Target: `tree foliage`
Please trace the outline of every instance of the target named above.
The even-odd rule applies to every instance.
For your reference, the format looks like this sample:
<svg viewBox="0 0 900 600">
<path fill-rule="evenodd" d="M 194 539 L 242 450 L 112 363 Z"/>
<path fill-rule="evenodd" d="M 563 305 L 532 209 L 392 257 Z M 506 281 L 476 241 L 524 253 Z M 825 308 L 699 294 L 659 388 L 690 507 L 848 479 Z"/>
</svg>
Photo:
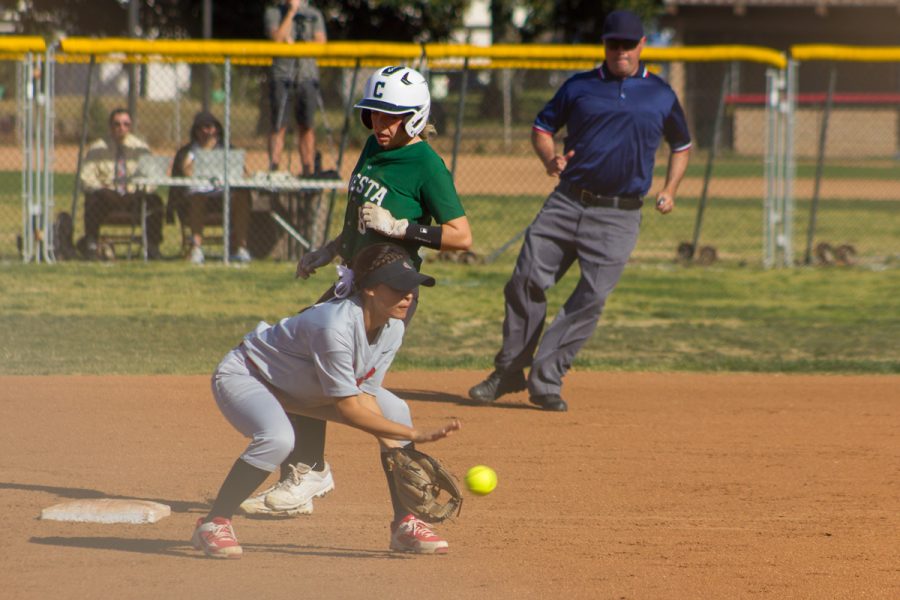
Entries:
<svg viewBox="0 0 900 600">
<path fill-rule="evenodd" d="M 202 38 L 203 0 L 27 0 L 22 6 L 13 0 L 2 0 L 3 6 L 14 11 L 21 6 L 19 13 L 24 34 L 47 35 L 58 32 L 69 36 L 128 36 L 129 1 L 139 2 L 139 34 L 145 37 Z M 326 28 L 331 39 L 347 39 L 425 42 L 445 40 L 453 30 L 461 26 L 463 13 L 470 0 L 314 0 L 311 4 L 321 9 L 326 17 Z M 220 39 L 256 39 L 265 37 L 262 18 L 267 3 L 261 1 L 249 2 L 245 0 L 213 0 L 213 37 Z"/>
<path fill-rule="evenodd" d="M 513 40 L 526 43 L 534 41 L 539 38 L 548 38 L 552 42 L 565 43 L 596 44 L 600 42 L 600 35 L 605 17 L 615 9 L 629 9 L 642 16 L 645 22 L 649 22 L 658 17 L 662 9 L 662 0 L 558 0 L 554 2 L 548 2 L 544 0 L 491 0 L 491 14 L 507 15 L 505 19 L 494 20 L 494 27 L 505 27 L 514 31 Z M 517 27 L 511 25 L 511 19 L 515 5 L 525 10 L 524 23 Z M 511 33 L 507 33 L 500 39 L 509 40 Z M 495 28 L 495 41 L 497 32 Z"/>
<path fill-rule="evenodd" d="M 0 6 L 18 12 L 25 34 L 46 35 L 58 32 L 68 35 L 89 36 L 127 36 L 129 3 L 138 1 L 140 35 L 145 37 L 202 38 L 203 0 L 23 0 L 0 0 Z M 328 34 L 331 39 L 429 42 L 446 40 L 454 30 L 462 26 L 462 17 L 471 0 L 312 0 L 311 4 L 321 9 L 326 17 Z M 494 42 L 527 43 L 540 39 L 566 43 L 597 43 L 603 20 L 608 13 L 617 8 L 631 8 L 648 20 L 660 14 L 662 0 L 491 0 L 492 31 Z M 220 39 L 257 39 L 265 37 L 263 18 L 266 3 L 260 0 L 213 0 L 213 37 Z M 524 21 L 513 25 L 513 14 L 517 8 L 524 11 Z"/>
<path fill-rule="evenodd" d="M 50 35 L 56 33 L 73 36 L 128 36 L 128 15 L 129 3 L 118 0 L 26 0 L 20 13 L 23 33 L 31 35 Z M 179 37 L 184 37 L 182 25 L 185 17 L 184 3 L 174 0 L 135 0 L 140 2 L 139 19 L 139 27 L 143 33 Z"/>
<path fill-rule="evenodd" d="M 323 11 L 328 22 L 328 31 L 332 39 L 428 42 L 446 40 L 454 29 L 462 26 L 462 15 L 470 0 L 322 0 L 316 3 Z"/>
</svg>

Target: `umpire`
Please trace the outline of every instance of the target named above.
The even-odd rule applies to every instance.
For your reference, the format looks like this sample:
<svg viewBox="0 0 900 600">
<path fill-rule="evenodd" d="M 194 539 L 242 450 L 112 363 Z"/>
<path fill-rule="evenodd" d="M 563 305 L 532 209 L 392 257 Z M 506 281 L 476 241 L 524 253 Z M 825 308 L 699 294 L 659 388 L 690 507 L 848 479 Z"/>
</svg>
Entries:
<svg viewBox="0 0 900 600">
<path fill-rule="evenodd" d="M 603 26 L 605 60 L 599 69 L 577 74 L 566 81 L 536 117 L 531 138 L 533 147 L 549 175 L 561 179 L 528 229 L 513 273 L 505 288 L 505 313 L 502 348 L 495 357 L 495 371 L 468 392 L 471 398 L 482 403 L 492 402 L 504 394 L 529 389 L 530 402 L 547 411 L 566 411 L 567 405 L 560 395 L 562 380 L 578 352 L 595 329 L 606 300 L 617 283 L 636 244 L 640 226 L 643 200 L 651 185 L 656 151 L 663 137 L 671 148 L 665 184 L 656 199 L 656 210 L 665 215 L 674 209 L 676 192 L 687 168 L 691 139 L 682 108 L 673 90 L 660 78 L 650 73 L 639 58 L 646 42 L 640 18 L 631 11 L 617 10 L 608 15 Z M 582 274 L 574 290 L 542 337 L 546 314 L 546 291 L 562 278 L 577 258 Z M 557 154 L 553 136 L 564 126 L 567 132 L 562 155 Z M 523 370 L 530 367 L 527 381 Z"/>
</svg>

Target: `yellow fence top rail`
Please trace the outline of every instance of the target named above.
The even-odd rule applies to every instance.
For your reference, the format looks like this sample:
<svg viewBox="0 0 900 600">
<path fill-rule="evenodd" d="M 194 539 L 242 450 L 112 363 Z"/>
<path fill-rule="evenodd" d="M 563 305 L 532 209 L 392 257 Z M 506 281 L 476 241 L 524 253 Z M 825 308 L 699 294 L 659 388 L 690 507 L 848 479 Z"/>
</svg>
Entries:
<svg viewBox="0 0 900 600">
<path fill-rule="evenodd" d="M 742 61 L 760 63 L 783 69 L 787 66 L 787 59 L 784 53 L 768 48 L 751 46 L 733 45 L 715 45 L 709 46 L 675 47 L 661 48 L 647 47 L 642 54 L 642 58 L 649 61 L 660 61 L 671 62 Z"/>
<path fill-rule="evenodd" d="M 558 63 L 562 61 L 581 62 L 600 62 L 603 57 L 603 47 L 598 45 L 524 45 L 502 44 L 487 47 L 481 46 L 446 44 L 429 44 L 423 45 L 364 41 L 284 44 L 267 41 L 241 40 L 142 40 L 123 38 L 68 38 L 61 42 L 61 52 L 74 55 L 104 55 L 113 54 L 166 56 L 164 57 L 219 58 L 224 56 L 245 58 L 300 57 L 370 61 L 377 60 L 413 60 L 425 56 L 429 60 L 456 59 L 474 59 L 485 62 L 479 68 L 491 68 L 494 61 L 498 63 L 494 68 L 512 64 L 526 65 L 526 61 Z M 785 68 L 786 60 L 783 54 L 772 49 L 750 46 L 722 46 L 646 48 L 643 57 L 651 61 L 747 61 L 767 64 L 780 68 Z"/>
<path fill-rule="evenodd" d="M 488 47 L 444 44 L 429 44 L 425 46 L 428 59 L 466 58 L 489 59 L 493 61 L 522 61 L 529 60 L 545 62 L 571 61 L 584 62 L 600 62 L 604 55 L 603 47 L 598 45 L 496 45 Z M 660 48 L 646 47 L 641 57 L 649 61 L 675 62 L 680 61 L 698 62 L 711 61 L 744 61 L 764 63 L 780 68 L 787 66 L 784 54 L 768 48 L 733 45 L 721 45 L 719 46 L 675 47 Z"/>
<path fill-rule="evenodd" d="M 895 47 L 863 46 L 819 45 L 794 45 L 790 50 L 792 58 L 801 61 L 812 61 L 817 60 L 826 61 L 871 62 L 900 62 L 900 46 Z"/>
<path fill-rule="evenodd" d="M 62 40 L 61 49 L 64 53 L 93 55 L 116 54 L 202 57 L 301 57 L 324 58 L 380 58 L 410 59 L 419 57 L 422 52 L 421 46 L 410 44 L 371 42 L 340 42 L 318 43 L 309 42 L 289 44 L 252 40 L 144 40 L 124 38 L 109 38 L 99 39 L 74 37 Z"/>
<path fill-rule="evenodd" d="M 0 52 L 5 53 L 42 52 L 46 52 L 46 44 L 43 38 L 34 36 L 12 36 L 8 37 L 4 36 L 0 36 Z"/>
</svg>

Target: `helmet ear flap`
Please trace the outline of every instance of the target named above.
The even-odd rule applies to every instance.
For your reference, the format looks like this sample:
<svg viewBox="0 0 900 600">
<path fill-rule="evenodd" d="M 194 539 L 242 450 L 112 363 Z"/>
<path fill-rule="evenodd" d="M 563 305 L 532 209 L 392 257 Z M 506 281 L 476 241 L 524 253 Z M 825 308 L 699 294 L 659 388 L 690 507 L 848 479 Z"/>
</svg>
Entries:
<svg viewBox="0 0 900 600">
<path fill-rule="evenodd" d="M 423 106 L 409 116 L 404 123 L 405 131 L 410 138 L 416 137 L 418 135 L 424 130 L 428 120 L 430 109 L 430 105 Z"/>
<path fill-rule="evenodd" d="M 371 110 L 363 108 L 360 113 L 360 117 L 363 124 L 367 129 L 373 129 L 371 114 Z"/>
</svg>

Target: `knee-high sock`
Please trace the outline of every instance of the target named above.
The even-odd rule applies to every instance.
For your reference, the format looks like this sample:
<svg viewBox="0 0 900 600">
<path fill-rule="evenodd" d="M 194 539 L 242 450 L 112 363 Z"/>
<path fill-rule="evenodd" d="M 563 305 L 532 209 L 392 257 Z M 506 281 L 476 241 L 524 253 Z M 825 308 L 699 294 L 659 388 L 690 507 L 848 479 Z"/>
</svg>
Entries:
<svg viewBox="0 0 900 600">
<path fill-rule="evenodd" d="M 386 478 L 394 514 L 393 520 L 394 524 L 404 518 L 410 512 L 400 502 L 399 497 L 393 477 L 390 473 L 386 457 L 386 453 L 382 452 L 380 456 L 382 465 Z M 405 447 L 409 449 L 415 449 L 414 443 L 410 443 Z"/>
<path fill-rule="evenodd" d="M 231 519 L 240 505 L 271 473 L 253 466 L 239 458 L 234 464 L 222 485 L 215 501 L 205 520 L 207 523 L 216 517 Z"/>
<path fill-rule="evenodd" d="M 287 415 L 295 431 L 295 447 L 281 465 L 280 480 L 287 478 L 290 473 L 288 465 L 300 462 L 313 467 L 314 471 L 322 471 L 325 467 L 324 451 L 325 449 L 326 421 L 295 414 Z"/>
</svg>

